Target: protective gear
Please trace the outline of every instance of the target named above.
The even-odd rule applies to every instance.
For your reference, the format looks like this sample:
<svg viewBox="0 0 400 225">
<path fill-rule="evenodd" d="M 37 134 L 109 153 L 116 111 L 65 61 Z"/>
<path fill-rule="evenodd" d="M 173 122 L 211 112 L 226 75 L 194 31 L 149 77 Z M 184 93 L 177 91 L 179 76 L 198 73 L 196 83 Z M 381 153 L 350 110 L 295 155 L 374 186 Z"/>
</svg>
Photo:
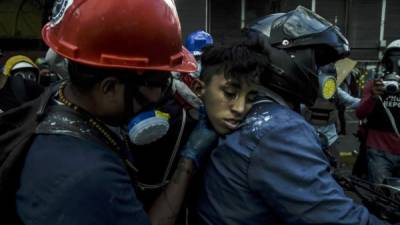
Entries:
<svg viewBox="0 0 400 225">
<path fill-rule="evenodd" d="M 170 71 L 191 72 L 197 70 L 194 58 L 182 45 L 180 23 L 174 2 L 170 0 L 122 0 L 115 4 L 108 1 L 82 0 L 60 0 L 55 3 L 51 20 L 42 28 L 42 36 L 47 45 L 60 55 L 78 63 L 105 68 Z"/>
<path fill-rule="evenodd" d="M 31 80 L 31 81 L 35 82 L 37 81 L 37 77 L 38 75 L 34 71 L 28 70 L 15 70 L 17 71 L 13 72 L 13 76 L 19 76 L 23 79 L 27 80 Z"/>
<path fill-rule="evenodd" d="M 395 40 L 389 44 L 384 53 L 384 55 L 382 59 L 382 62 L 385 68 L 386 73 L 394 73 L 398 75 L 400 75 L 400 40 Z"/>
<path fill-rule="evenodd" d="M 319 76 L 320 88 L 319 96 L 313 105 L 305 108 L 303 114 L 306 120 L 313 125 L 320 126 L 326 126 L 330 124 L 334 124 L 338 119 L 338 113 L 334 98 L 336 93 L 337 88 L 336 83 L 336 70 L 334 64 L 329 64 L 320 68 L 319 72 Z"/>
<path fill-rule="evenodd" d="M 333 124 L 337 121 L 338 117 L 338 112 L 335 103 L 330 101 L 325 100 L 321 98 L 317 98 L 315 102 L 312 106 L 304 108 L 302 114 L 307 121 L 311 124 L 315 126 L 328 126 L 329 124 Z"/>
<path fill-rule="evenodd" d="M 14 56 L 8 59 L 5 64 L 3 70 L 3 74 L 6 76 L 11 76 L 11 74 L 15 71 L 23 69 L 30 69 L 33 73 L 37 72 L 36 73 L 40 72 L 36 64 L 29 58 L 25 56 L 21 55 L 16 55 L 18 56 Z"/>
<path fill-rule="evenodd" d="M 197 70 L 193 73 L 190 74 L 196 78 L 200 77 L 201 68 L 201 64 L 200 57 L 203 51 L 203 48 L 209 45 L 213 45 L 213 40 L 212 36 L 208 33 L 204 31 L 200 30 L 198 30 L 188 35 L 185 42 L 185 47 L 196 57 L 197 65 Z"/>
<path fill-rule="evenodd" d="M 204 108 L 201 108 L 199 111 L 200 118 L 196 126 L 190 135 L 186 143 L 181 152 L 181 157 L 193 160 L 197 169 L 201 166 L 204 159 L 213 148 L 216 143 L 217 143 L 218 137 L 217 133 L 211 128 Z"/>
<path fill-rule="evenodd" d="M 164 136 L 168 132 L 169 126 L 168 120 L 170 119 L 170 115 L 167 113 L 155 110 L 156 111 L 149 111 L 143 112 L 137 115 L 130 121 L 128 125 L 129 135 L 131 142 L 137 145 L 145 145 L 156 141 Z"/>
<path fill-rule="evenodd" d="M 337 88 L 336 79 L 337 75 L 336 70 L 333 64 L 329 64 L 327 65 L 322 67 L 319 71 L 319 75 L 318 75 L 320 91 L 320 97 L 325 100 L 329 100 L 333 98 L 336 92 Z"/>
<path fill-rule="evenodd" d="M 385 57 L 390 51 L 395 50 L 400 50 L 400 39 L 396 40 L 395 40 L 390 43 L 385 50 L 384 55 Z"/>
<path fill-rule="evenodd" d="M 399 86 L 400 81 L 400 77 L 398 74 L 394 73 L 389 73 L 391 74 L 386 74 L 383 78 L 383 86 L 385 93 L 390 94 L 395 94 L 399 92 L 400 90 L 400 84 Z"/>
<path fill-rule="evenodd" d="M 319 86 L 319 81 L 317 73 L 318 67 L 328 64 L 349 55 L 350 51 L 347 39 L 343 36 L 337 28 L 321 17 L 313 12 L 299 5 L 295 10 L 285 13 L 272 14 L 259 20 L 245 29 L 246 33 L 250 39 L 259 43 L 268 55 L 273 65 L 271 66 L 272 72 L 269 76 L 264 76 L 260 78 L 262 83 L 278 93 L 295 102 L 303 103 L 307 105 L 312 105 L 318 96 Z"/>
<path fill-rule="evenodd" d="M 212 36 L 208 33 L 202 30 L 198 30 L 188 35 L 185 42 L 185 46 L 194 56 L 198 56 L 202 54 L 203 50 L 203 48 L 209 45 L 211 45 L 213 44 L 213 40 Z"/>
</svg>

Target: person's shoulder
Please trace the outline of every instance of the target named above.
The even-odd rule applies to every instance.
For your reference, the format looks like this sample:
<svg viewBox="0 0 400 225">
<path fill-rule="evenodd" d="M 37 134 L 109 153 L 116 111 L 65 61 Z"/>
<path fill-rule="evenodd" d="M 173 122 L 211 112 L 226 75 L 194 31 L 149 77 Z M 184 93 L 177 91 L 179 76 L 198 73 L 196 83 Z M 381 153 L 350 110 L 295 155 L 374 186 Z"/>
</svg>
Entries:
<svg viewBox="0 0 400 225">
<path fill-rule="evenodd" d="M 57 221 L 61 211 L 66 221 L 72 221 L 66 224 L 109 224 L 115 216 L 127 216 L 123 213 L 134 204 L 140 207 L 136 199 L 130 178 L 122 164 L 112 159 L 113 155 L 110 149 L 104 149 L 89 142 L 65 135 L 39 135 L 35 140 L 34 144 L 28 153 L 21 176 L 21 184 L 17 194 L 23 197 L 18 200 L 20 210 L 29 212 L 29 216 L 46 215 L 50 221 Z M 43 199 L 43 203 L 34 209 L 29 208 L 36 199 Z M 92 221 L 86 223 L 83 221 Z"/>
<path fill-rule="evenodd" d="M 274 127 L 282 125 L 298 125 L 303 124 L 307 126 L 308 124 L 302 115 L 301 115 L 287 106 L 281 105 L 274 102 L 268 102 L 266 103 L 262 103 L 254 105 L 251 111 L 246 118 L 246 124 L 252 126 L 259 125 L 263 124 L 263 127 Z"/>
<path fill-rule="evenodd" d="M 307 139 L 312 138 L 312 139 L 316 136 L 315 129 L 308 123 L 305 120 L 300 114 L 292 110 L 286 106 L 279 105 L 275 103 L 268 104 L 256 105 L 252 112 L 250 112 L 244 122 L 244 124 L 240 131 L 240 139 L 241 143 L 247 143 L 246 145 L 253 148 L 263 141 L 279 140 L 294 137 Z"/>
<path fill-rule="evenodd" d="M 41 159 L 42 163 L 41 167 L 46 167 L 49 169 L 53 168 L 59 172 L 64 172 L 73 174 L 78 172 L 83 173 L 86 169 L 87 171 L 94 170 L 104 170 L 108 167 L 113 165 L 121 168 L 123 165 L 117 154 L 110 149 L 96 143 L 67 135 L 37 135 L 28 153 L 27 164 L 33 167 L 37 167 L 36 162 Z"/>
</svg>

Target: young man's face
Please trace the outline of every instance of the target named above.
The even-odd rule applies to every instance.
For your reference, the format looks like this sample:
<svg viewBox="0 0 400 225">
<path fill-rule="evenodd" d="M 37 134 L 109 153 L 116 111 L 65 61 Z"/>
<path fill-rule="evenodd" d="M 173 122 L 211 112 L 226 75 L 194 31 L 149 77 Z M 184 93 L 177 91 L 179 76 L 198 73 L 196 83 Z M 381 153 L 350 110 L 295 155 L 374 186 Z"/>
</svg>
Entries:
<svg viewBox="0 0 400 225">
<path fill-rule="evenodd" d="M 229 79 L 228 81 L 223 74 L 219 74 L 212 77 L 208 84 L 206 84 L 204 93 L 202 97 L 209 119 L 214 129 L 216 130 L 218 134 L 223 135 L 231 132 L 238 128 L 239 125 L 245 116 L 251 108 L 257 93 L 256 84 L 249 82 Z"/>
</svg>

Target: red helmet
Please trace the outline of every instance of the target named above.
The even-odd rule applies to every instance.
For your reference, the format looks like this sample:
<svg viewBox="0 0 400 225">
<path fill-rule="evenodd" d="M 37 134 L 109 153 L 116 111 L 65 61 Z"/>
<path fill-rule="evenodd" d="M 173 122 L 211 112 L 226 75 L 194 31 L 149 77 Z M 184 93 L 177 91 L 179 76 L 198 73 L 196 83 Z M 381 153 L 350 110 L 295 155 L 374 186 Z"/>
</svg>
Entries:
<svg viewBox="0 0 400 225">
<path fill-rule="evenodd" d="M 188 72 L 196 72 L 196 62 L 192 55 L 182 46 L 180 22 L 177 13 L 174 0 L 124 0 L 114 1 L 78 0 L 60 0 L 55 2 L 52 19 L 42 28 L 42 36 L 47 45 L 59 54 L 73 61 L 80 63 L 97 67 L 146 70 L 154 70 Z"/>
</svg>

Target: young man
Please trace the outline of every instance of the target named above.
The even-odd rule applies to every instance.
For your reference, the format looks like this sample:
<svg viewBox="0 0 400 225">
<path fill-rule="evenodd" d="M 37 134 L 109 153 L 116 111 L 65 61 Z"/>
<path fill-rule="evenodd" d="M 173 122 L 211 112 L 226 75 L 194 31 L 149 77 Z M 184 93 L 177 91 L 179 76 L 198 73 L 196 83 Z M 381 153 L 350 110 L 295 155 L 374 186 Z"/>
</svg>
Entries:
<svg viewBox="0 0 400 225">
<path fill-rule="evenodd" d="M 203 135 L 201 128 L 194 131 L 182 153 L 184 153 L 171 180 L 149 210 L 147 215 L 135 194 L 135 183 L 136 171 L 134 160 L 128 148 L 126 133 L 120 131 L 119 127 L 127 125 L 129 121 L 135 120 L 138 113 L 149 112 L 156 123 L 158 118 L 153 112 L 157 108 L 169 86 L 170 71 L 192 72 L 196 70 L 195 60 L 182 45 L 179 19 L 173 1 L 159 0 L 123 0 L 116 2 L 112 1 L 78 0 L 55 1 L 52 19 L 42 30 L 43 39 L 56 53 L 68 59 L 70 79 L 61 85 L 46 106 L 46 112 L 36 130 L 36 135 L 25 159 L 16 196 L 16 206 L 19 219 L 25 224 L 74 224 L 78 225 L 93 224 L 173 224 L 175 220 L 192 174 L 201 161 L 202 151 L 209 148 L 208 144 L 214 140 L 212 135 Z"/>
<path fill-rule="evenodd" d="M 201 58 L 203 69 L 200 76 L 201 82 L 201 88 L 196 90 L 202 98 L 208 117 L 210 123 L 215 130 L 220 135 L 225 135 L 231 133 L 239 127 L 245 115 L 249 112 L 258 93 L 258 80 L 260 76 L 267 68 L 267 62 L 261 54 L 255 52 L 243 44 L 237 44 L 229 47 L 211 47 L 206 49 Z"/>
<path fill-rule="evenodd" d="M 256 83 L 265 65 L 264 58 L 261 54 L 256 54 L 244 45 L 234 45 L 236 46 L 217 47 L 213 46 L 206 50 L 204 57 L 203 69 L 201 80 L 195 77 L 192 81 L 193 87 L 197 95 L 191 97 L 201 98 L 207 106 L 207 111 L 210 111 L 210 115 L 216 115 L 208 119 L 218 128 L 219 134 L 231 133 L 249 110 L 257 93 L 257 88 Z M 185 106 L 187 104 L 181 105 L 179 100 L 185 99 L 185 97 L 175 99 L 172 98 L 163 105 L 164 112 L 168 112 L 171 116 L 169 123 L 170 127 L 166 135 L 152 143 L 132 148 L 139 170 L 138 175 L 138 185 L 140 189 L 137 193 L 140 200 L 144 203 L 145 207 L 150 207 L 155 198 L 170 181 L 172 172 L 175 168 L 177 159 L 178 159 L 182 149 L 176 149 L 179 143 L 185 144 L 188 137 L 184 135 L 183 130 L 187 133 L 192 129 L 193 119 Z M 189 192 L 187 196 L 185 208 L 180 215 L 178 224 L 186 224 L 186 220 L 191 220 L 194 213 L 185 209 L 191 209 L 193 192 Z M 207 128 L 209 122 L 202 119 L 199 123 Z M 181 95 L 184 87 L 180 86 L 179 94 Z M 208 131 L 215 137 L 214 131 Z M 154 154 L 159 157 L 153 159 Z"/>
<path fill-rule="evenodd" d="M 351 199 L 345 196 L 342 189 L 331 176 L 327 159 L 322 150 L 316 132 L 297 111 L 300 103 L 311 105 L 317 97 L 319 88 L 318 82 L 317 67 L 344 57 L 349 53 L 348 41 L 327 21 L 302 6 L 295 10 L 284 14 L 275 14 L 266 17 L 250 27 L 249 35 L 260 47 L 273 64 L 270 70 L 261 76 L 260 82 L 264 87 L 263 98 L 256 102 L 246 117 L 242 127 L 220 139 L 218 147 L 212 151 L 210 160 L 206 167 L 198 203 L 199 224 L 227 225 L 288 224 L 317 224 L 321 225 L 336 224 L 366 225 L 384 223 L 368 213 L 367 209 L 354 203 Z"/>
</svg>

